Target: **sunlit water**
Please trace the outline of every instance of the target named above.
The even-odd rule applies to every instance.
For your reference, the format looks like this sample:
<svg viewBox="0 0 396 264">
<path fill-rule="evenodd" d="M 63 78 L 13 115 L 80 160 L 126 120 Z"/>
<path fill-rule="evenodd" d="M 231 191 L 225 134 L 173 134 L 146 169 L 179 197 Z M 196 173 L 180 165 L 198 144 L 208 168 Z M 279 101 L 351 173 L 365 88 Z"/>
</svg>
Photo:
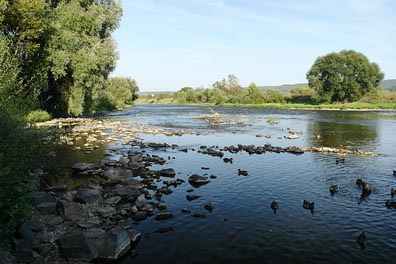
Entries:
<svg viewBox="0 0 396 264">
<path fill-rule="evenodd" d="M 108 114 L 108 118 L 127 121 L 134 120 L 153 127 L 194 131 L 194 135 L 172 136 L 139 134 L 144 142 L 176 144 L 183 148 L 189 148 L 187 153 L 174 149 L 144 149 L 147 153 L 160 155 L 169 161 L 163 165 L 154 165 L 151 169 L 174 168 L 177 173 L 176 178 L 187 180 L 184 184 L 172 189 L 173 193 L 162 197 L 174 217 L 168 220 L 156 221 L 153 216 L 139 223 L 131 223 L 132 227 L 143 233 L 142 239 L 131 255 L 126 257 L 122 263 L 394 263 L 396 258 L 396 209 L 386 209 L 385 200 L 391 199 L 390 188 L 396 188 L 396 177 L 391 174 L 396 168 L 396 112 L 352 112 L 275 110 L 223 107 L 210 107 L 215 111 L 224 115 L 226 119 L 245 122 L 250 125 L 245 127 L 227 126 L 213 127 L 203 120 L 195 118 L 198 114 L 210 114 L 209 107 L 193 106 L 139 105 L 125 111 Z M 224 163 L 221 158 L 202 154 L 197 151 L 202 145 L 223 147 L 237 144 L 262 146 L 267 143 L 277 146 L 321 146 L 332 147 L 349 146 L 366 151 L 372 151 L 380 155 L 371 157 L 347 155 L 345 163 L 336 164 L 334 154 L 307 153 L 300 155 L 284 153 L 267 153 L 260 155 L 243 153 L 233 154 L 226 152 L 224 157 L 233 158 L 234 163 Z M 189 175 L 194 173 L 218 176 L 208 184 L 194 189 L 193 193 L 203 196 L 190 202 L 186 199 L 187 189 L 193 188 L 187 181 Z M 354 183 L 358 177 L 371 184 L 373 191 L 368 197 L 361 199 L 361 189 Z M 365 249 L 361 249 L 355 238 L 364 230 L 370 241 Z M 316 203 L 314 214 L 302 208 L 303 198 Z M 289 134 L 288 130 L 304 132 L 299 139 L 289 140 L 283 137 Z M 206 213 L 206 218 L 194 218 L 188 214 L 181 213 L 181 208 L 187 208 L 193 213 Z M 331 195 L 328 188 L 335 183 L 341 188 L 338 194 Z M 276 199 L 280 206 L 275 215 L 270 207 L 270 202 Z M 154 231 L 159 228 L 172 226 L 173 231 L 161 234 Z M 210 202 L 214 205 L 214 210 L 208 213 L 203 206 Z M 249 176 L 238 176 L 238 168 L 249 171 Z M 132 147 L 120 146 L 120 151 L 127 151 Z M 280 123 L 273 125 L 268 123 L 269 118 Z M 270 135 L 270 138 L 256 136 L 257 134 Z M 202 170 L 201 166 L 207 166 L 210 170 Z"/>
</svg>

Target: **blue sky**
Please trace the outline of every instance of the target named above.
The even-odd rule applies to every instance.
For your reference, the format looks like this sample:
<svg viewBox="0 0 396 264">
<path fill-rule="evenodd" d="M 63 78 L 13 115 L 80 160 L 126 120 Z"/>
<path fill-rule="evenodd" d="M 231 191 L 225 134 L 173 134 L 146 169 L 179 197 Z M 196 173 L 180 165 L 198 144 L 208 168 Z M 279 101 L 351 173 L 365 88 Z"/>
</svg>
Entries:
<svg viewBox="0 0 396 264">
<path fill-rule="evenodd" d="M 275 1 L 263 0 L 121 0 L 123 15 L 119 28 L 113 34 L 120 57 L 112 76 L 122 76 L 135 78 L 141 91 L 176 91 L 186 86 L 193 87 L 210 87 L 214 82 L 232 74 L 237 76 L 242 86 L 248 86 L 252 81 L 259 85 L 276 85 L 306 82 L 305 75 L 317 57 L 348 48 L 364 54 L 372 62 L 376 62 L 385 74 L 385 79 L 396 79 L 396 1 L 392 0 L 279 0 Z"/>
</svg>

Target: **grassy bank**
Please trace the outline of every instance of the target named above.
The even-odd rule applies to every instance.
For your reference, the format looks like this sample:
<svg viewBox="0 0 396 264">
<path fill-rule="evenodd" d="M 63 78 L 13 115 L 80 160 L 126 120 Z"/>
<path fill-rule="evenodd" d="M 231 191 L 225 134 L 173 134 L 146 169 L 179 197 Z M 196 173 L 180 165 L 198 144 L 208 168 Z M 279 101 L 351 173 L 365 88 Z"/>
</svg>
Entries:
<svg viewBox="0 0 396 264">
<path fill-rule="evenodd" d="M 372 111 L 377 110 L 396 110 L 396 101 L 394 102 L 379 102 L 375 103 L 359 102 L 346 103 L 330 104 L 319 104 L 297 103 L 273 103 L 251 104 L 233 104 L 225 103 L 220 105 L 226 106 L 245 107 L 257 108 L 280 109 L 288 109 L 327 110 L 350 110 L 361 111 L 368 110 Z M 175 104 L 198 105 L 214 106 L 217 104 L 203 103 L 181 103 L 171 99 L 167 98 L 159 100 L 151 101 L 140 99 L 135 102 L 141 104 Z"/>
</svg>

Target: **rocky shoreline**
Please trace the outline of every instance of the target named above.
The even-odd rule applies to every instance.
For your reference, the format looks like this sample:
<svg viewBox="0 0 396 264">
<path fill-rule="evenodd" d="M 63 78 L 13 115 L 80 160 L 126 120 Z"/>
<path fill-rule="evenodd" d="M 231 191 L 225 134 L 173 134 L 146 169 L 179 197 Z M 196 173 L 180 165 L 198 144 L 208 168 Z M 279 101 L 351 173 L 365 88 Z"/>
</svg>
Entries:
<svg viewBox="0 0 396 264">
<path fill-rule="evenodd" d="M 243 152 L 260 155 L 266 152 L 301 154 L 308 152 L 330 153 L 338 156 L 353 155 L 369 156 L 375 153 L 345 148 L 340 149 L 323 147 L 277 147 L 267 144 L 262 146 L 244 145 L 226 146 L 222 148 L 215 146 L 201 146 L 197 149 L 191 149 L 181 146 L 150 142 L 145 144 L 136 134 L 140 133 L 161 134 L 169 136 L 189 134 L 201 134 L 193 131 L 177 131 L 162 129 L 154 129 L 136 122 L 123 122 L 115 120 L 84 118 L 69 118 L 34 124 L 35 127 L 46 130 L 48 144 L 65 144 L 77 151 L 81 151 L 88 154 L 107 143 L 132 146 L 130 151 L 117 153 L 120 158 L 105 157 L 98 163 L 79 162 L 70 167 L 71 177 L 86 179 L 85 183 L 72 190 L 66 185 L 45 186 L 43 190 L 29 193 L 28 196 L 33 206 L 31 217 L 18 231 L 15 241 L 15 257 L 18 263 L 65 263 L 112 262 L 122 259 L 126 255 L 134 255 L 133 250 L 140 241 L 141 235 L 139 231 L 131 228 L 131 223 L 142 221 L 149 217 L 153 217 L 158 221 L 172 218 L 173 214 L 161 198 L 164 195 L 170 195 L 174 189 L 185 183 L 187 179 L 176 178 L 177 172 L 172 168 L 154 170 L 149 167 L 154 164 L 162 165 L 166 163 L 165 159 L 159 156 L 150 154 L 146 149 L 161 149 L 165 151 L 169 148 L 183 152 L 191 151 L 222 158 L 226 162 L 232 162 L 232 158 L 223 158 L 224 154 Z M 213 180 L 217 176 L 195 175 L 188 176 L 189 183 L 194 189 Z M 40 182 L 43 173 L 39 170 L 31 174 L 32 182 Z M 205 217 L 205 213 L 193 214 L 186 207 L 179 210 L 194 217 Z M 155 231 L 161 233 L 172 231 L 171 227 L 166 226 Z M 187 193 L 186 200 L 191 201 L 201 196 Z M 206 204 L 205 209 L 210 212 L 214 209 L 214 204 Z M 57 156 L 52 151 L 48 156 Z"/>
</svg>

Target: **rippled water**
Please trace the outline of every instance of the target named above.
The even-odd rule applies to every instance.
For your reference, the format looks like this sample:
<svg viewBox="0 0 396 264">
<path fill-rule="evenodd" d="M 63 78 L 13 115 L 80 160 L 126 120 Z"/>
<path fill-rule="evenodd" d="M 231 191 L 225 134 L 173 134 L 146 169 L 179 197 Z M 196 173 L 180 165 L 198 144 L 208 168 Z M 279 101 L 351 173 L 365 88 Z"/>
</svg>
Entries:
<svg viewBox="0 0 396 264">
<path fill-rule="evenodd" d="M 225 115 L 225 119 L 247 122 L 247 127 L 211 126 L 203 120 L 194 118 L 200 114 L 210 114 L 210 107 L 164 105 L 139 105 L 133 108 L 107 115 L 111 119 L 134 120 L 154 127 L 194 131 L 202 134 L 176 136 L 152 135 L 140 134 L 141 138 L 146 142 L 177 144 L 190 150 L 186 153 L 173 149 L 161 150 L 145 149 L 149 153 L 159 155 L 169 160 L 162 166 L 156 165 L 151 169 L 174 168 L 178 178 L 186 179 L 185 183 L 173 189 L 174 193 L 163 197 L 168 209 L 175 215 L 172 219 L 157 221 L 152 217 L 138 223 L 132 223 L 132 227 L 142 232 L 143 236 L 133 255 L 125 258 L 122 263 L 370 263 L 394 263 L 396 258 L 396 231 L 394 224 L 396 209 L 386 209 L 385 200 L 391 199 L 390 188 L 396 188 L 396 177 L 391 174 L 396 168 L 396 112 L 353 112 L 276 110 L 222 107 L 211 107 L 215 111 Z M 334 154 L 306 153 L 302 155 L 267 153 L 260 155 L 243 153 L 233 154 L 226 152 L 225 157 L 233 158 L 234 163 L 224 163 L 221 158 L 201 154 L 196 151 L 201 145 L 222 147 L 239 144 L 260 146 L 268 143 L 277 146 L 324 146 L 331 147 L 350 146 L 366 151 L 372 151 L 381 154 L 373 157 L 347 156 L 345 163 L 336 164 Z M 218 176 L 208 184 L 194 189 L 193 193 L 204 196 L 191 202 L 186 199 L 186 190 L 193 187 L 187 181 L 188 176 L 195 173 L 202 175 L 206 173 Z M 373 193 L 361 200 L 361 190 L 354 184 L 358 177 L 372 184 Z M 355 237 L 365 230 L 370 242 L 365 249 L 360 249 Z M 193 213 L 206 213 L 206 218 L 194 218 L 180 212 L 180 208 L 187 208 Z M 288 129 L 304 132 L 299 139 L 287 141 Z M 315 202 L 315 213 L 302 208 L 302 199 Z M 155 233 L 156 228 L 171 226 L 174 231 L 162 234 Z M 336 183 L 340 188 L 340 193 L 330 195 L 329 187 Z M 276 214 L 269 208 L 272 200 L 278 200 L 279 208 Z M 210 202 L 215 206 L 213 212 L 207 212 L 203 206 Z M 249 171 L 249 176 L 237 176 L 238 168 Z M 280 123 L 273 125 L 267 123 L 270 118 Z M 272 138 L 255 137 L 259 133 Z M 201 166 L 207 166 L 210 170 L 202 170 Z"/>
</svg>

